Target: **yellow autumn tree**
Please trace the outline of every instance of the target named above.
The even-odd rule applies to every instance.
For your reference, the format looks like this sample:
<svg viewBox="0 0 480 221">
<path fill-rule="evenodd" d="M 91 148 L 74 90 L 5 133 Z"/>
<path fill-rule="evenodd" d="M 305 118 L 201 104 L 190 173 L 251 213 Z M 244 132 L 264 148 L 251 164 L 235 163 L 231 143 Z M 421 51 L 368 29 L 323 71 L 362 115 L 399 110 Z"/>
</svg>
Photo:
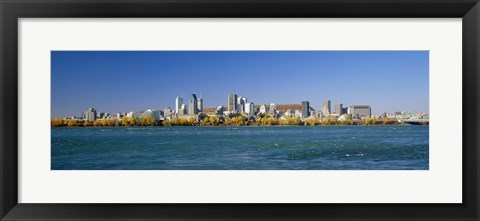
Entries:
<svg viewBox="0 0 480 221">
<path fill-rule="evenodd" d="M 144 116 L 140 119 L 142 120 L 140 121 L 142 126 L 154 126 L 156 121 L 153 117 L 149 116 Z"/>
<path fill-rule="evenodd" d="M 231 119 L 233 125 L 236 126 L 244 126 L 245 124 L 245 120 L 243 116 L 235 116 L 237 117 L 233 117 L 232 120 Z"/>
<path fill-rule="evenodd" d="M 364 122 L 365 125 L 376 125 L 376 119 L 372 117 L 365 119 Z"/>
<path fill-rule="evenodd" d="M 312 126 L 319 125 L 320 123 L 318 119 L 319 118 L 311 117 L 313 118 L 309 118 L 305 120 L 304 125 L 308 126 Z"/>
<path fill-rule="evenodd" d="M 219 119 L 215 116 L 210 116 L 209 119 L 210 124 L 214 126 L 218 125 L 219 123 Z"/>
<path fill-rule="evenodd" d="M 172 126 L 172 121 L 167 119 L 168 120 L 164 120 L 162 123 L 163 126 Z"/>
<path fill-rule="evenodd" d="M 68 120 L 67 122 L 67 126 L 72 127 L 72 126 L 76 126 L 76 121 L 74 120 Z"/>
<path fill-rule="evenodd" d="M 121 125 L 124 126 L 129 126 L 128 116 L 127 118 L 127 116 L 123 116 L 121 120 Z"/>
<path fill-rule="evenodd" d="M 195 121 L 195 118 L 194 117 L 190 117 L 188 120 L 187 124 L 190 126 L 194 125 Z"/>
<path fill-rule="evenodd" d="M 129 119 L 128 117 L 128 122 L 130 126 L 136 126 L 136 121 L 135 117 L 130 117 Z"/>
<path fill-rule="evenodd" d="M 62 119 L 52 119 L 51 122 L 51 126 L 54 127 L 62 127 L 66 125 L 65 121 Z"/>
</svg>

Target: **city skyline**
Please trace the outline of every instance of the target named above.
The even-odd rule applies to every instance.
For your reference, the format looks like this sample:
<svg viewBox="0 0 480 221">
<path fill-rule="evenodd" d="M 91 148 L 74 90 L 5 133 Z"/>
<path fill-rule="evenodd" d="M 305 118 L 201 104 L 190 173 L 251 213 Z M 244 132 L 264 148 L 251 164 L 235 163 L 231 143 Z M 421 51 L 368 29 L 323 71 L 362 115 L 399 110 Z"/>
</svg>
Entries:
<svg viewBox="0 0 480 221">
<path fill-rule="evenodd" d="M 188 103 L 190 94 L 201 95 L 203 108 L 212 108 L 220 105 L 228 107 L 226 94 L 235 93 L 248 97 L 256 104 L 299 104 L 308 99 L 310 108 L 321 109 L 323 100 L 331 100 L 332 112 L 336 103 L 347 105 L 369 104 L 375 107 L 371 113 L 378 114 L 385 112 L 407 111 L 414 113 L 429 113 L 428 104 L 428 51 L 255 51 L 212 51 L 106 52 L 52 51 L 52 104 L 51 117 L 67 117 L 81 114 L 86 108 L 91 107 L 111 113 L 135 111 L 150 109 L 162 110 L 167 107 L 175 109 L 176 97 L 183 95 L 184 103 Z"/>
<path fill-rule="evenodd" d="M 386 119 L 393 120 L 407 119 L 411 123 L 415 123 L 428 122 L 429 114 L 425 113 L 398 112 L 392 113 L 384 112 L 379 115 L 372 114 L 372 107 L 366 104 L 358 105 L 343 106 L 343 103 L 336 103 L 332 110 L 331 100 L 324 100 L 322 108 L 317 110 L 309 106 L 309 101 L 302 101 L 301 104 L 279 104 L 272 103 L 268 104 L 258 104 L 256 105 L 245 97 L 239 96 L 236 94 L 228 94 L 228 106 L 221 105 L 206 111 L 203 108 L 203 99 L 197 99 L 196 94 L 191 94 L 188 107 L 183 101 L 183 96 L 176 97 L 175 102 L 175 108 L 167 107 L 162 110 L 148 109 L 141 111 L 136 111 L 111 113 L 98 111 L 91 107 L 84 113 L 79 116 L 73 115 L 69 120 L 79 120 L 82 126 L 86 122 L 91 123 L 98 120 L 108 119 L 124 123 L 124 121 L 132 121 L 129 119 L 142 119 L 150 117 L 152 122 L 161 122 L 165 120 L 186 119 L 193 118 L 196 123 L 204 120 L 209 117 L 234 117 L 243 116 L 248 118 L 246 119 L 269 117 L 286 120 L 291 117 L 298 118 L 302 121 L 311 120 L 322 122 L 325 116 L 331 120 L 344 121 L 348 118 L 359 120 L 364 120 L 368 118 L 384 120 Z M 52 118 L 52 125 L 60 125 L 59 118 Z M 68 122 L 61 121 L 61 125 Z M 103 124 L 109 121 L 103 121 Z M 63 120 L 67 120 L 66 116 Z M 277 108 L 282 105 L 282 108 Z"/>
</svg>

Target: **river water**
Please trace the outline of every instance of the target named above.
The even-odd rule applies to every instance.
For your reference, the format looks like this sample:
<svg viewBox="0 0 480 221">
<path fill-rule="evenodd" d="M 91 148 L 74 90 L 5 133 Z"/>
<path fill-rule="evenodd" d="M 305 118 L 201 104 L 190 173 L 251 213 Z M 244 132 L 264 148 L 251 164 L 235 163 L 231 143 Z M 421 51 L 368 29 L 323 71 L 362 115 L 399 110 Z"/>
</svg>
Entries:
<svg viewBox="0 0 480 221">
<path fill-rule="evenodd" d="M 119 127 L 51 128 L 51 170 L 57 170 L 429 170 L 429 126 L 275 126 L 259 127 Z"/>
</svg>

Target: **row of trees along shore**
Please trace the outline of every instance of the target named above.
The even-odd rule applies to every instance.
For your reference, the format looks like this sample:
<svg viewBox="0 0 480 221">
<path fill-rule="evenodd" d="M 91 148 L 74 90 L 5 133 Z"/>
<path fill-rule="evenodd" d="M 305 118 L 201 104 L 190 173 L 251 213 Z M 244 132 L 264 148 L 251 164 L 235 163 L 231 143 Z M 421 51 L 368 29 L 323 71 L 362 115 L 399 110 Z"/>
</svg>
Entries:
<svg viewBox="0 0 480 221">
<path fill-rule="evenodd" d="M 303 120 L 298 117 L 292 117 L 278 118 L 269 116 L 257 117 L 235 116 L 230 117 L 226 116 L 219 117 L 213 116 L 200 115 L 198 119 L 193 117 L 188 118 L 176 118 L 171 120 L 157 121 L 152 117 L 148 116 L 144 116 L 139 118 L 125 116 L 119 120 L 117 118 L 103 119 L 98 119 L 93 122 L 88 122 L 83 120 L 63 119 L 51 119 L 51 127 L 104 127 L 108 126 L 112 127 L 127 126 L 273 126 L 280 125 L 303 126 L 322 126 L 345 125 L 394 125 L 401 124 L 397 120 L 390 118 L 377 119 L 372 117 L 361 120 L 354 120 L 347 116 L 345 120 L 339 120 L 335 117 L 326 117 L 321 120 L 317 118 L 310 118 Z M 428 121 L 423 124 L 427 125 Z"/>
</svg>

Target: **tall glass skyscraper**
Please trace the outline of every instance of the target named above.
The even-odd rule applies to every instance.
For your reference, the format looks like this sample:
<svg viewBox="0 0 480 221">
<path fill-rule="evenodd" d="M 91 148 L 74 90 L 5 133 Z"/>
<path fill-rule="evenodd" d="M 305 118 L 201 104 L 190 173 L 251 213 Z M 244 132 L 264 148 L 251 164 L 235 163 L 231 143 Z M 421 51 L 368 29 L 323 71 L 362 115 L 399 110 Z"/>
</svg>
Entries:
<svg viewBox="0 0 480 221">
<path fill-rule="evenodd" d="M 235 94 L 229 94 L 228 97 L 228 105 L 227 107 L 229 112 L 231 112 L 236 111 L 237 95 Z"/>
<path fill-rule="evenodd" d="M 181 109 L 181 108 L 184 103 L 183 97 L 179 96 L 176 99 L 175 108 L 175 112 L 178 113 L 179 113 L 179 109 Z"/>
<path fill-rule="evenodd" d="M 199 98 L 197 104 L 198 113 L 199 112 L 203 112 L 203 99 L 201 98 Z"/>
<path fill-rule="evenodd" d="M 324 99 L 323 104 L 322 112 L 324 116 L 330 116 L 331 112 L 331 101 L 329 100 L 325 100 Z"/>
<path fill-rule="evenodd" d="M 192 115 L 196 114 L 198 113 L 198 109 L 197 105 L 198 103 L 197 98 L 195 94 L 193 94 L 190 96 L 189 105 L 189 114 Z"/>
</svg>

